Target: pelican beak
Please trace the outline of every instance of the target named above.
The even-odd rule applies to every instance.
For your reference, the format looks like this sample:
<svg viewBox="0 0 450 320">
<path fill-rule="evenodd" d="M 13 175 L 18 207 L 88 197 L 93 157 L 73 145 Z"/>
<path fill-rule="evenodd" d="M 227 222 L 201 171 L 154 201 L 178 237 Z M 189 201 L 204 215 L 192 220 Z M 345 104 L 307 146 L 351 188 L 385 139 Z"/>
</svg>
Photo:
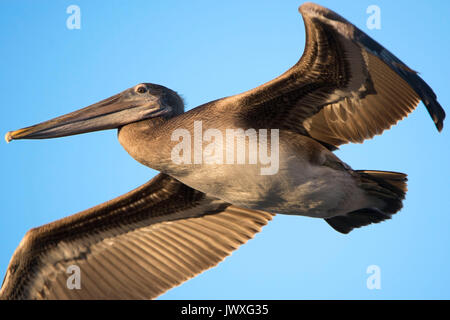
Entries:
<svg viewBox="0 0 450 320">
<path fill-rule="evenodd" d="M 145 95 L 137 95 L 133 89 L 129 89 L 121 93 L 82 109 L 35 125 L 18 130 L 8 132 L 5 136 L 6 141 L 22 139 L 45 139 L 61 137 L 103 130 L 114 129 L 138 121 L 163 115 L 171 111 L 160 103 L 159 96 Z"/>
</svg>

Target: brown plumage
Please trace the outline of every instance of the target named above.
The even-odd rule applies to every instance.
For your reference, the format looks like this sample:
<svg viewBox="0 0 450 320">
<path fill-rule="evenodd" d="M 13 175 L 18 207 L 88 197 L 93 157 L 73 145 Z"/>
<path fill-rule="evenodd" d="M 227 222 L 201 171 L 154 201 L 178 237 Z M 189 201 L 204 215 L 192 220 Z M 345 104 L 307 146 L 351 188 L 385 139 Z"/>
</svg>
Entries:
<svg viewBox="0 0 450 320">
<path fill-rule="evenodd" d="M 2 297 L 13 299 L 145 299 L 154 298 L 171 288 L 216 265 L 233 251 L 248 240 L 272 219 L 272 215 L 265 212 L 236 208 L 193 189 L 164 174 L 160 174 L 146 184 L 123 196 L 72 216 L 29 231 L 22 241 L 11 260 L 2 290 Z M 66 290 L 67 270 L 70 265 L 78 265 L 82 271 L 82 290 Z"/>
<path fill-rule="evenodd" d="M 254 126 L 285 128 L 312 137 L 332 149 L 349 142 L 360 143 L 388 129 L 413 111 L 422 99 L 439 131 L 442 131 L 445 114 L 442 108 L 436 100 L 436 95 L 420 77 L 392 54 L 352 24 L 334 12 L 314 4 L 307 3 L 299 8 L 304 19 L 306 32 L 306 45 L 304 54 L 297 64 L 280 77 L 260 87 L 238 96 L 243 100 L 242 105 L 247 106 L 241 111 L 247 113 L 246 117 Z M 267 115 L 262 118 L 261 113 Z"/>
</svg>

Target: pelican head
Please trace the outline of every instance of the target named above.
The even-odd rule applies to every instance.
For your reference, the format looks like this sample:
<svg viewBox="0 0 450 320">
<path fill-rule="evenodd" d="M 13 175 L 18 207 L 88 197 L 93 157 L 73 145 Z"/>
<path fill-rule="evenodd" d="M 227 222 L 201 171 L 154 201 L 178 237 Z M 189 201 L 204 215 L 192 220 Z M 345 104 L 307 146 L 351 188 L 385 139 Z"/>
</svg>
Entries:
<svg viewBox="0 0 450 320">
<path fill-rule="evenodd" d="M 159 117 L 169 118 L 175 116 L 184 112 L 184 106 L 181 98 L 173 91 L 165 87 L 159 85 L 147 83 L 141 83 L 109 98 L 74 112 L 28 127 L 14 131 L 8 132 L 5 137 L 6 141 L 22 139 L 44 139 L 62 137 L 96 131 L 112 129 L 117 129 L 125 125 L 147 119 Z"/>
</svg>

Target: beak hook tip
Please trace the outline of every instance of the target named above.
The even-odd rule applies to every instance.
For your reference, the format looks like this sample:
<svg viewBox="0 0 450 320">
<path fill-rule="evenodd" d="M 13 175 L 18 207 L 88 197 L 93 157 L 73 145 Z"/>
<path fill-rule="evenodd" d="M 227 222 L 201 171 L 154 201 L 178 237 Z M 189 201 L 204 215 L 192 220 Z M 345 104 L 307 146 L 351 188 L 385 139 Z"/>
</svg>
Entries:
<svg viewBox="0 0 450 320">
<path fill-rule="evenodd" d="M 11 140 L 13 140 L 11 132 L 7 132 L 5 136 L 5 139 L 7 143 L 10 143 Z"/>
</svg>

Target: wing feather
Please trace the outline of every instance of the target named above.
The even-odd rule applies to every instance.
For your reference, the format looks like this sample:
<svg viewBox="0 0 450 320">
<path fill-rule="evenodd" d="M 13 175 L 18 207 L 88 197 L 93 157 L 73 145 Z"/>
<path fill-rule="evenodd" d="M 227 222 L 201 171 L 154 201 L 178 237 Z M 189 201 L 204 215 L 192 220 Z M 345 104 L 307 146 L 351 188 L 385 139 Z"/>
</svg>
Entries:
<svg viewBox="0 0 450 320">
<path fill-rule="evenodd" d="M 197 191 L 166 175 L 160 174 L 145 185 L 119 198 L 80 213 L 29 231 L 12 257 L 0 294 L 0 299 L 147 299 L 154 298 L 205 270 L 215 266 L 237 248 L 255 235 L 273 216 L 268 213 L 237 208 Z M 66 272 L 71 265 L 79 267 L 81 290 L 69 289 L 66 283 L 70 275 Z"/>
<path fill-rule="evenodd" d="M 382 133 L 412 112 L 422 99 L 438 129 L 442 131 L 445 114 L 432 89 L 412 70 L 387 50 L 351 23 L 332 11 L 312 3 L 307 3 L 298 8 L 305 22 L 306 36 L 306 44 L 304 54 L 297 64 L 281 76 L 255 89 L 240 95 L 243 117 L 252 126 L 293 130 L 316 139 L 332 150 L 345 143 L 360 143 Z"/>
</svg>

